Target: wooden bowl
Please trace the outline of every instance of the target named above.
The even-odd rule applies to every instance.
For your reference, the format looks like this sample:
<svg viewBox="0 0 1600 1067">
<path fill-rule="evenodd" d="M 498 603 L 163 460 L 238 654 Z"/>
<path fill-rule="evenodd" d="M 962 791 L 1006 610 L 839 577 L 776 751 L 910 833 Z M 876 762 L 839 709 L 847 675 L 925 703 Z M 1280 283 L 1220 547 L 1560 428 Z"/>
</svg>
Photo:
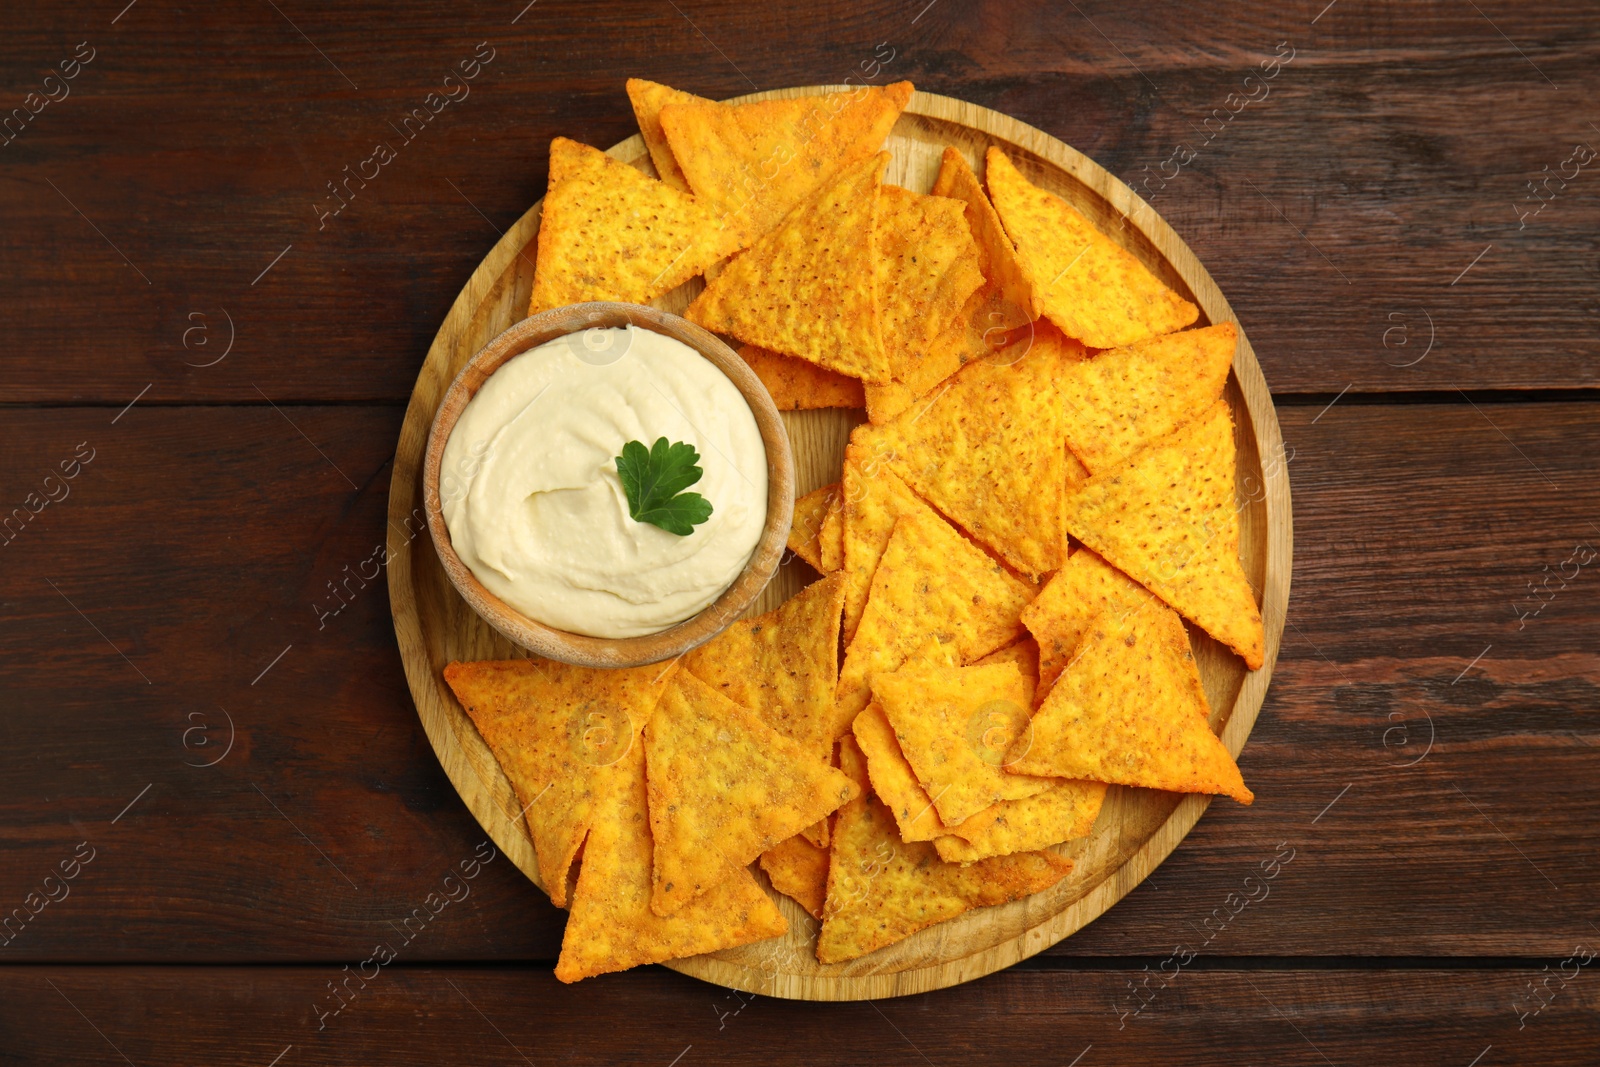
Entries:
<svg viewBox="0 0 1600 1067">
<path fill-rule="evenodd" d="M 678 656 L 711 639 L 739 617 L 758 597 L 775 572 L 785 550 L 794 510 L 794 467 L 787 432 L 769 393 L 744 360 L 710 332 L 680 317 L 650 307 L 616 302 L 592 302 L 553 309 L 520 321 L 491 340 L 464 367 L 447 390 L 433 421 L 424 456 L 423 493 L 427 524 L 446 575 L 467 604 L 496 630 L 518 645 L 545 657 L 583 666 L 609 668 L 637 666 Z M 460 415 L 488 378 L 509 360 L 549 341 L 587 329 L 629 326 L 646 329 L 684 343 L 716 367 L 738 388 L 754 415 L 765 448 L 768 477 L 767 512 L 760 540 L 742 572 L 716 600 L 692 617 L 654 634 L 614 639 L 576 634 L 548 626 L 510 607 L 483 586 L 455 552 L 443 515 L 439 489 L 442 454 Z"/>
</svg>

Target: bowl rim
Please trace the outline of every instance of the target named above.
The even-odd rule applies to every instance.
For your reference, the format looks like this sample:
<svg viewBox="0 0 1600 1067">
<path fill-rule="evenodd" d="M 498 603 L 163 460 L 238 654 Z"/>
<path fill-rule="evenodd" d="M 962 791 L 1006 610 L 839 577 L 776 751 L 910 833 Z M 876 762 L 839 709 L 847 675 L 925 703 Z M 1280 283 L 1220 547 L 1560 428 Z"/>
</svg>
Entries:
<svg viewBox="0 0 1600 1067">
<path fill-rule="evenodd" d="M 422 465 L 423 504 L 434 548 L 452 585 L 473 611 L 514 644 L 547 658 L 586 667 L 619 668 L 644 665 L 679 656 L 717 636 L 749 607 L 769 583 L 787 547 L 794 506 L 794 465 L 786 428 L 768 391 L 746 362 L 713 333 L 683 318 L 645 305 L 600 301 L 552 308 L 519 321 L 489 341 L 466 362 L 445 391 L 431 422 Z M 465 407 L 492 375 L 510 360 L 546 342 L 591 329 L 624 326 L 642 328 L 682 342 L 722 372 L 738 390 L 753 413 L 764 444 L 768 476 L 767 511 L 760 539 L 742 571 L 713 602 L 691 617 L 655 633 L 625 638 L 604 638 L 574 633 L 544 624 L 511 607 L 483 586 L 454 550 L 443 515 L 439 489 L 443 451 Z"/>
</svg>

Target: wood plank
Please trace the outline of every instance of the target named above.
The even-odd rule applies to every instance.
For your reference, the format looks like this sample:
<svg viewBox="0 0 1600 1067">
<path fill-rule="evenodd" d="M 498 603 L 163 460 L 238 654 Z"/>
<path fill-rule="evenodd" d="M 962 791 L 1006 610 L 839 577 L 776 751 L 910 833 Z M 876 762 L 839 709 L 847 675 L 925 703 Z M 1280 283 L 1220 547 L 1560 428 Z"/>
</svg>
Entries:
<svg viewBox="0 0 1600 1067">
<path fill-rule="evenodd" d="M 1135 1016 L 1127 1009 L 1132 987 L 1146 980 L 1139 968 L 1068 972 L 1010 970 L 962 987 L 891 1001 L 824 1006 L 734 994 L 655 967 L 565 987 L 544 968 L 368 966 L 366 982 L 336 966 L 268 968 L 0 967 L 0 1030 L 9 1060 L 34 1064 L 130 1063 L 193 1064 L 436 1064 L 441 1062 L 607 1064 L 829 1064 L 940 1063 L 1195 1065 L 1235 1062 L 1312 1065 L 1410 1061 L 1467 1065 L 1586 1061 L 1600 1038 L 1600 983 L 1572 962 L 1576 978 L 1550 981 L 1543 1011 L 1517 1018 L 1528 982 L 1543 980 L 1542 962 L 1498 970 L 1307 971 L 1247 969 L 1181 971 Z M 341 1000 L 328 987 L 345 982 Z"/>
<path fill-rule="evenodd" d="M 48 504 L 0 552 L 0 747 L 15 756 L 0 763 L 0 906 L 14 908 L 85 839 L 99 850 L 64 902 L 48 905 L 4 951 L 14 960 L 361 960 L 373 932 L 402 922 L 483 837 L 436 764 L 404 687 L 382 584 L 352 580 L 382 538 L 389 454 L 401 419 L 399 409 L 344 406 L 154 409 L 137 406 L 119 417 L 106 409 L 12 410 L 0 424 L 0 516 L 10 515 L 82 441 L 96 450 L 61 502 Z M 1600 557 L 1585 566 L 1521 629 L 1511 606 L 1582 543 L 1598 540 L 1600 421 L 1590 404 L 1352 405 L 1281 408 L 1296 504 L 1298 566 L 1279 668 L 1241 767 L 1259 798 L 1251 809 L 1218 801 L 1148 883 L 1054 952 L 1077 956 L 1167 955 L 1180 942 L 1203 955 L 1555 955 L 1590 933 L 1584 905 L 1600 891 L 1590 828 L 1600 820 L 1593 711 L 1600 674 Z M 444 912 L 407 950 L 407 959 L 553 959 L 561 918 L 509 864 L 494 861 L 473 884 L 473 904 Z M 1296 850 L 1265 898 L 1224 922 L 1213 913 L 1275 854 L 1279 841 Z M 327 582 L 348 581 L 350 603 L 321 629 L 313 605 L 334 606 Z M 226 735 L 219 707 L 237 724 L 235 749 L 212 769 L 183 765 L 213 760 Z"/>
<path fill-rule="evenodd" d="M 125 403 L 149 385 L 146 402 L 282 399 L 405 399 L 427 344 L 474 263 L 544 189 L 546 141 L 557 133 L 609 145 L 633 131 L 620 79 L 633 71 L 716 96 L 845 76 L 883 40 L 896 51 L 884 74 L 1007 112 L 1080 148 L 1130 183 L 1143 186 L 1216 277 L 1255 341 L 1270 385 L 1279 392 L 1594 387 L 1591 253 L 1585 237 L 1600 223 L 1598 189 L 1581 173 L 1531 222 L 1518 222 L 1529 180 L 1559 168 L 1575 141 L 1597 139 L 1581 108 L 1600 86 L 1584 4 L 1387 9 L 1381 18 L 1345 4 L 1314 17 L 1258 2 L 1201 14 L 1181 6 L 937 5 L 915 22 L 888 0 L 807 5 L 804 16 L 726 2 L 697 11 L 692 27 L 672 7 L 642 3 L 537 8 L 513 25 L 409 2 L 295 16 L 326 61 L 268 5 L 218 5 L 203 12 L 137 8 L 99 37 L 82 28 L 105 21 L 87 6 L 31 11 L 7 40 L 12 86 L 30 86 L 88 34 L 97 51 L 68 98 L 44 108 L 4 149 L 9 181 L 0 182 L 0 266 L 9 282 L 0 315 L 9 357 L 0 373 L 4 401 Z M 408 109 L 483 39 L 497 50 L 467 98 L 447 107 L 335 218 L 327 185 L 356 167 Z M 1282 39 L 1297 50 L 1262 98 L 1200 148 L 1204 117 L 1225 103 Z M 1163 189 L 1158 176 L 1180 142 L 1200 151 Z"/>
</svg>

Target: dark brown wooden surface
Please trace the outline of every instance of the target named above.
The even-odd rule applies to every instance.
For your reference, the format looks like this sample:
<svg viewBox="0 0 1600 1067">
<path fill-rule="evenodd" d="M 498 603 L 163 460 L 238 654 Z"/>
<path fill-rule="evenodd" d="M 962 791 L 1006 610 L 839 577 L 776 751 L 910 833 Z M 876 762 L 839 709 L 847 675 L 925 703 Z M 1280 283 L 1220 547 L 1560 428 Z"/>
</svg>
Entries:
<svg viewBox="0 0 1600 1067">
<path fill-rule="evenodd" d="M 240 1063 L 499 1062 L 1012 1062 L 1172 1062 L 1576 1062 L 1600 1043 L 1593 969 L 1560 962 L 1599 945 L 1595 827 L 1600 825 L 1600 396 L 1600 159 L 1518 229 L 1529 181 L 1600 138 L 1597 18 L 1589 4 L 1181 5 L 965 3 L 738 4 L 190 5 L 141 0 L 9 11 L 0 60 L 0 118 L 87 40 L 95 58 L 0 154 L 0 516 L 61 496 L 0 534 L 0 914 L 21 906 L 75 850 L 94 859 L 0 950 L 0 1063 Z M 484 864 L 469 897 L 429 922 L 349 1009 L 319 1032 L 315 1005 L 483 839 L 437 765 L 407 695 L 376 566 L 394 438 L 417 365 L 456 291 L 497 234 L 542 192 L 547 139 L 560 133 L 605 146 L 633 132 L 621 79 L 637 73 L 711 96 L 842 78 L 884 40 L 897 50 L 886 72 L 1040 125 L 1138 186 L 1285 40 L 1296 58 L 1152 199 L 1218 279 L 1248 330 L 1280 407 L 1295 502 L 1296 569 L 1282 656 L 1242 766 L 1259 799 L 1248 809 L 1220 800 L 1157 873 L 1102 919 L 1025 966 L 953 990 L 869 1007 L 750 1002 L 656 968 L 561 988 L 550 976 L 562 918 L 502 857 Z M 325 189 L 482 40 L 496 50 L 480 77 L 319 232 Z M 1295 850 L 1265 899 L 1221 923 L 1230 893 L 1280 847 Z M 1178 951 L 1196 957 L 1134 1018 L 1141 985 Z"/>
</svg>

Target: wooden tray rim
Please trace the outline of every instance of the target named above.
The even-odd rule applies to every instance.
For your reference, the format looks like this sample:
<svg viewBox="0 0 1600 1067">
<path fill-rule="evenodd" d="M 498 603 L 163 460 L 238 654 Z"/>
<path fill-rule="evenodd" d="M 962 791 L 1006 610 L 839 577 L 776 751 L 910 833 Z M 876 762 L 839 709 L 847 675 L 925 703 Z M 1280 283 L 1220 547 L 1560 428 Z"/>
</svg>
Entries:
<svg viewBox="0 0 1600 1067">
<path fill-rule="evenodd" d="M 422 385 L 431 381 L 439 395 L 449 385 L 449 347 L 482 311 L 491 290 L 527 244 L 542 207 L 542 197 L 504 233 L 464 285 L 431 344 L 407 407 L 391 479 L 388 531 L 390 601 L 402 663 L 425 732 L 446 773 L 471 812 L 502 851 L 537 885 L 536 861 L 523 823 L 498 807 L 459 746 L 476 744 L 494 762 L 476 729 L 461 733 L 432 701 L 437 695 L 416 607 L 408 546 L 426 550 L 420 539 L 402 536 L 418 496 L 421 453 L 433 415 L 418 398 Z M 853 976 L 798 976 L 762 972 L 709 955 L 671 961 L 665 965 L 686 974 L 741 991 L 795 999 L 843 1001 L 910 995 L 963 983 L 1004 968 L 1046 949 L 1095 920 L 1140 883 L 1176 848 L 1211 802 L 1209 797 L 1191 793 L 1125 862 L 1080 898 L 1015 937 L 962 957 L 896 972 Z M 1236 759 L 1260 712 L 1276 660 L 1286 615 L 1292 567 L 1292 512 L 1286 463 L 1266 461 L 1283 455 L 1282 435 L 1271 396 L 1252 347 L 1241 325 L 1233 372 L 1244 399 L 1262 465 L 1265 564 L 1261 608 L 1266 634 L 1263 666 L 1245 675 L 1220 737 Z M 1164 256 L 1186 283 L 1210 323 L 1239 322 L 1226 298 L 1190 248 L 1148 203 L 1093 160 L 1041 130 L 980 105 L 917 90 L 905 113 L 962 125 L 1048 161 L 1105 199 Z M 852 86 L 816 85 L 761 92 L 729 99 L 734 103 L 852 90 Z M 637 133 L 607 150 L 613 157 L 632 162 L 646 154 L 642 138 Z M 401 460 L 412 438 L 416 461 Z"/>
</svg>

